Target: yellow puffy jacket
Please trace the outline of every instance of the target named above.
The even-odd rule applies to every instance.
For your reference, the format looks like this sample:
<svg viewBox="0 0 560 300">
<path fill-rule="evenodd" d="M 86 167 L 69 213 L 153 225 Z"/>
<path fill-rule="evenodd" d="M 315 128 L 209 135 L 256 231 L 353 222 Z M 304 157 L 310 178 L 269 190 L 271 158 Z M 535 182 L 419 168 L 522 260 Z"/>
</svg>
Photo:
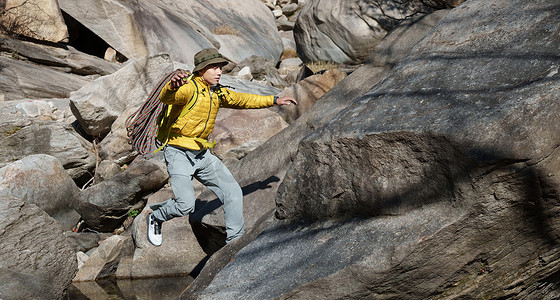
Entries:
<svg viewBox="0 0 560 300">
<path fill-rule="evenodd" d="M 199 76 L 195 76 L 188 83 L 175 90 L 169 89 L 169 83 L 163 88 L 160 94 L 160 100 L 164 103 L 172 106 L 170 116 L 176 118 L 188 103 L 188 108 L 193 107 L 184 117 L 174 123 L 171 128 L 168 144 L 194 150 L 199 150 L 209 147 L 192 138 L 206 139 L 214 128 L 215 120 L 219 107 L 238 108 L 262 108 L 269 107 L 274 105 L 274 96 L 264 96 L 252 94 L 235 92 L 222 86 L 211 89 L 209 85 Z"/>
</svg>

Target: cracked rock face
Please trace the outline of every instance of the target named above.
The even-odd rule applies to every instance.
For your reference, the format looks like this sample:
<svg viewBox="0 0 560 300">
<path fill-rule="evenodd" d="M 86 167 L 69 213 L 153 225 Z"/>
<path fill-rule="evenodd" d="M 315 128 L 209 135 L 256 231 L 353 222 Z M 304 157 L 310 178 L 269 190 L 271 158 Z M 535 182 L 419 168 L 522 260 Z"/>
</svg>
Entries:
<svg viewBox="0 0 560 300">
<path fill-rule="evenodd" d="M 73 277 L 77 271 L 77 265 L 76 254 L 64 236 L 60 227 L 57 222 L 34 204 L 26 203 L 13 196 L 0 196 L 0 208 L 5 215 L 0 220 L 0 298 L 5 299 L 61 299 L 64 291 L 71 283 Z"/>
</svg>

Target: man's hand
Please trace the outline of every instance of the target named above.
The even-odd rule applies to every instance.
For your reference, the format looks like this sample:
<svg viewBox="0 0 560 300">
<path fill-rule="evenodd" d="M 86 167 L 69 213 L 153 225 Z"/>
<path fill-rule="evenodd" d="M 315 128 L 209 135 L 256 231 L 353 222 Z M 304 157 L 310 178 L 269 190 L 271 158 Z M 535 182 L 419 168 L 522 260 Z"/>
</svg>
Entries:
<svg viewBox="0 0 560 300">
<path fill-rule="evenodd" d="M 177 74 L 172 77 L 169 84 L 170 89 L 175 90 L 176 90 L 183 85 L 189 82 L 187 79 L 188 76 L 190 76 L 190 73 L 184 72 Z"/>
<path fill-rule="evenodd" d="M 278 99 L 277 97 L 276 104 L 279 105 L 289 105 L 293 103 L 293 104 L 297 105 L 297 100 L 291 97 L 279 97 Z"/>
</svg>

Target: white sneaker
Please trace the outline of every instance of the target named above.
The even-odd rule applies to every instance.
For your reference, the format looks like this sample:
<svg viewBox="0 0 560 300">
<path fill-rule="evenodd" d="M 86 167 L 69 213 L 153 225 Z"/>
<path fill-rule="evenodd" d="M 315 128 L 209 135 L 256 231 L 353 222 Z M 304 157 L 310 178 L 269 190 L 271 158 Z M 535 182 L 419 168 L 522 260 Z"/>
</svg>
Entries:
<svg viewBox="0 0 560 300">
<path fill-rule="evenodd" d="M 146 219 L 147 221 L 147 240 L 155 246 L 160 246 L 162 243 L 162 235 L 161 228 L 162 222 L 157 222 L 153 217 L 152 213 L 148 214 Z"/>
</svg>

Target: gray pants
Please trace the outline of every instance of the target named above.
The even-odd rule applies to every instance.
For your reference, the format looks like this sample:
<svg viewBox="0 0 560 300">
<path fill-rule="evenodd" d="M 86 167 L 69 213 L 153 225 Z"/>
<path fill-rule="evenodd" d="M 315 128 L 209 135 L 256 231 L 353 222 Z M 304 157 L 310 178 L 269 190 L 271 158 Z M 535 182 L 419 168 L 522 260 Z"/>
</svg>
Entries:
<svg viewBox="0 0 560 300">
<path fill-rule="evenodd" d="M 166 146 L 164 150 L 164 154 L 170 179 L 170 183 L 174 193 L 175 198 L 170 199 L 158 204 L 151 205 L 155 219 L 161 221 L 166 221 L 173 218 L 187 215 L 194 211 L 195 205 L 195 197 L 193 185 L 193 178 L 195 178 L 215 193 L 223 204 L 227 236 L 226 243 L 240 237 L 244 233 L 243 200 L 242 190 L 231 173 L 223 163 L 215 156 L 206 150 L 191 150 L 170 146 Z"/>
</svg>

